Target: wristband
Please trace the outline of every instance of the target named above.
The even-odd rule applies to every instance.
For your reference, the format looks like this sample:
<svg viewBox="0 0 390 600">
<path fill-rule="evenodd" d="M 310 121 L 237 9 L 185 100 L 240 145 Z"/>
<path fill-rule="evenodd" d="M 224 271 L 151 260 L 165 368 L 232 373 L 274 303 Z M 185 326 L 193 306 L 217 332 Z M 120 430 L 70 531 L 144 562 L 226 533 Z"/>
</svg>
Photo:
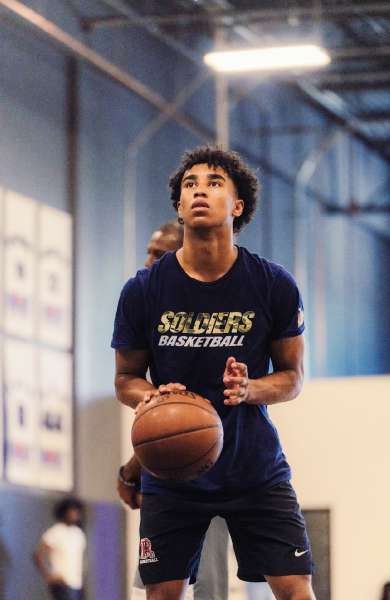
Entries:
<svg viewBox="0 0 390 600">
<path fill-rule="evenodd" d="M 123 476 L 123 470 L 124 466 L 120 467 L 118 474 L 118 478 L 122 484 L 126 486 L 126 487 L 133 488 L 137 486 L 137 482 L 129 480 L 126 480 Z"/>
</svg>

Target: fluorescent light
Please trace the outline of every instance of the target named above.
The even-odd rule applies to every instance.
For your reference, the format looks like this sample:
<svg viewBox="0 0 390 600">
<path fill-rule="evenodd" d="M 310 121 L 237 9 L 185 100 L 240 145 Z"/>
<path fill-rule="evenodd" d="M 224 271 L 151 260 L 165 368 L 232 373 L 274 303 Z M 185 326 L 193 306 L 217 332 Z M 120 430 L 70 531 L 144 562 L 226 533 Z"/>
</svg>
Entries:
<svg viewBox="0 0 390 600">
<path fill-rule="evenodd" d="M 258 49 L 218 52 L 209 53 L 203 57 L 206 64 L 218 71 L 224 72 L 284 69 L 299 67 L 318 66 L 325 65 L 330 62 L 330 58 L 326 52 L 320 48 L 314 45 L 304 45 L 300 46 L 280 47 Z"/>
</svg>

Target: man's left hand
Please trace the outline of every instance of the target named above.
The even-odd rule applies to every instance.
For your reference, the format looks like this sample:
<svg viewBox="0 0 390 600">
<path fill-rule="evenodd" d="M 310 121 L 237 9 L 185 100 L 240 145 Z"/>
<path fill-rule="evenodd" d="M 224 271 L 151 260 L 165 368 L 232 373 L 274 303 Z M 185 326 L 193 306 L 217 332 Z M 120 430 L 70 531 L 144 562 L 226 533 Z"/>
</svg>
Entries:
<svg viewBox="0 0 390 600">
<path fill-rule="evenodd" d="M 224 401 L 224 405 L 236 405 L 247 401 L 248 397 L 248 392 L 249 382 L 247 366 L 243 363 L 237 363 L 233 357 L 229 357 L 227 361 L 225 371 L 223 377 L 223 381 L 227 389 L 223 392 L 226 397 Z"/>
</svg>

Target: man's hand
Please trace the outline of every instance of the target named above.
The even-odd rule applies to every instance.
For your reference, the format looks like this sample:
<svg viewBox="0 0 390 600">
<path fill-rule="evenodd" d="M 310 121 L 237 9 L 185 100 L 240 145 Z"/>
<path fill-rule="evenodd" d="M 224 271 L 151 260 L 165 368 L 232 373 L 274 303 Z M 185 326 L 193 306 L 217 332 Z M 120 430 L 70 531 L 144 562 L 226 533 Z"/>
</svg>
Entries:
<svg viewBox="0 0 390 600">
<path fill-rule="evenodd" d="M 48 585 L 65 585 L 65 581 L 63 577 L 59 575 L 51 574 L 47 576 L 46 581 Z"/>
<path fill-rule="evenodd" d="M 226 364 L 226 368 L 223 377 L 223 381 L 227 389 L 223 393 L 227 397 L 224 401 L 224 405 L 237 405 L 248 400 L 248 390 L 249 382 L 247 366 L 243 363 L 237 363 L 233 357 L 229 357 Z"/>
<path fill-rule="evenodd" d="M 144 395 L 143 399 L 137 406 L 135 410 L 136 415 L 140 409 L 155 396 L 166 393 L 170 391 L 185 391 L 187 386 L 177 383 L 170 383 L 168 384 L 164 384 L 160 385 L 158 389 L 151 389 L 146 391 Z"/>
<path fill-rule="evenodd" d="M 127 486 L 118 476 L 117 483 L 117 490 L 122 501 L 133 509 L 140 509 L 142 502 L 142 495 L 140 491 L 141 487 L 141 465 L 135 455 L 121 468 L 121 475 L 124 480 L 136 484 L 131 487 Z"/>
<path fill-rule="evenodd" d="M 140 491 L 140 485 L 136 485 L 135 487 L 130 488 L 125 485 L 118 479 L 117 482 L 117 490 L 122 501 L 126 504 L 132 509 L 140 509 L 142 502 L 142 494 Z"/>
</svg>

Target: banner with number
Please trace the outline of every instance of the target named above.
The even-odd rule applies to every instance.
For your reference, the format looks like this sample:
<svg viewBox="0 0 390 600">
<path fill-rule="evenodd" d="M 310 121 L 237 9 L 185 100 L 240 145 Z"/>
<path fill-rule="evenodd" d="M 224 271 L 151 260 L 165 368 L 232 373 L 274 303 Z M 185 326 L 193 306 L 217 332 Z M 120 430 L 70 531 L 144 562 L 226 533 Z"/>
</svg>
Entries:
<svg viewBox="0 0 390 600">
<path fill-rule="evenodd" d="M 46 349 L 40 349 L 38 355 L 39 396 L 37 430 L 38 462 L 37 485 L 46 488 L 65 491 L 72 489 L 73 479 L 72 424 L 72 358 L 69 353 Z"/>
<path fill-rule="evenodd" d="M 0 186 L 0 237 L 1 241 L 0 246 L 0 327 L 2 330 L 3 312 L 4 287 L 3 274 L 3 270 L 4 248 L 3 240 L 4 230 L 4 200 L 5 190 Z"/>
<path fill-rule="evenodd" d="M 45 205 L 40 205 L 38 211 L 38 339 L 42 342 L 56 348 L 67 350 L 71 349 L 72 343 L 72 276 L 71 271 L 72 249 L 72 224 L 70 215 Z"/>
<path fill-rule="evenodd" d="M 37 376 L 36 348 L 31 344 L 10 339 L 3 339 L 5 408 L 6 452 L 5 473 L 8 480 L 13 483 L 28 485 L 36 485 L 37 449 Z"/>
<path fill-rule="evenodd" d="M 73 383 L 72 360 L 72 220 L 69 214 L 39 203 L 18 193 L 0 188 L 0 296 L 3 336 L 2 340 L 4 407 L 0 405 L 0 477 L 4 475 L 12 483 L 65 491 L 71 490 L 73 485 L 73 446 L 72 397 Z"/>
<path fill-rule="evenodd" d="M 5 333 L 27 339 L 34 338 L 35 320 L 35 293 L 36 261 L 36 229 L 37 203 L 33 200 L 11 191 L 7 190 L 4 195 L 4 218 L 3 229 L 4 251 L 4 286 L 3 290 L 4 304 L 3 328 Z"/>
</svg>

